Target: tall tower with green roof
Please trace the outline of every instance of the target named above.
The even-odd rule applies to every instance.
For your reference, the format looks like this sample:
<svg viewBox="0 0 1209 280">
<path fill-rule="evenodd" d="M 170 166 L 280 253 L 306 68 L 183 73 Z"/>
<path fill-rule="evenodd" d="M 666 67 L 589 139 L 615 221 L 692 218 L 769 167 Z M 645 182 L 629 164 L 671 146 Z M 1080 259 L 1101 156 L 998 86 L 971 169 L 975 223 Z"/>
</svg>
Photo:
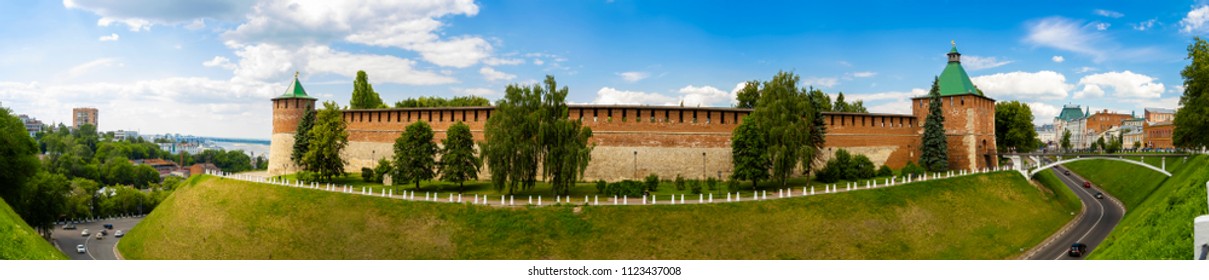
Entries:
<svg viewBox="0 0 1209 280">
<path fill-rule="evenodd" d="M 270 149 L 268 172 L 270 176 L 295 172 L 299 169 L 294 165 L 290 159 L 294 141 L 294 135 L 301 120 L 306 112 L 315 109 L 316 98 L 307 95 L 298 78 L 298 73 L 296 72 L 293 80 L 282 95 L 272 98 L 273 108 L 273 119 Z"/>
<path fill-rule="evenodd" d="M 974 85 L 961 63 L 961 54 L 957 49 L 954 41 L 952 47 L 946 55 L 948 59 L 945 67 L 937 78 L 945 122 L 944 126 L 946 133 L 950 168 L 967 170 L 993 167 L 997 166 L 998 153 L 996 146 L 994 126 L 995 100 L 987 97 Z M 920 121 L 919 134 L 923 135 L 923 125 L 929 112 L 929 96 L 913 97 L 912 104 L 913 115 Z"/>
</svg>

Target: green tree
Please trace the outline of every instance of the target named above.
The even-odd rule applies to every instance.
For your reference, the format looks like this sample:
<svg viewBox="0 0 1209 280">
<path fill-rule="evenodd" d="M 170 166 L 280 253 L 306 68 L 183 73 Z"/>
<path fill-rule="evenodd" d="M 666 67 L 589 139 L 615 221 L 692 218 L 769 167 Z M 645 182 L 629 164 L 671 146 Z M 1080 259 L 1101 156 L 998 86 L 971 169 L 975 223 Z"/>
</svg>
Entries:
<svg viewBox="0 0 1209 280">
<path fill-rule="evenodd" d="M 580 120 L 570 120 L 569 115 L 569 110 L 566 104 L 566 97 L 570 90 L 566 87 L 559 88 L 553 76 L 547 76 L 544 82 L 545 87 L 542 91 L 542 105 L 539 116 L 540 128 L 539 141 L 541 145 L 540 152 L 542 159 L 543 176 L 548 179 L 555 193 L 569 194 L 569 190 L 583 175 L 591 158 L 591 151 L 595 148 L 589 141 L 593 134 L 591 129 L 584 126 Z"/>
<path fill-rule="evenodd" d="M 832 102 L 830 96 L 818 89 L 811 89 L 809 94 L 813 104 L 819 112 L 830 112 L 834 111 L 832 106 Z"/>
<path fill-rule="evenodd" d="M 769 81 L 763 83 L 758 104 L 751 115 L 757 126 L 766 132 L 767 156 L 770 163 L 770 179 L 777 181 L 780 186 L 785 186 L 789 177 L 806 162 L 815 159 L 815 155 L 818 151 L 812 141 L 811 133 L 815 124 L 815 109 L 805 89 L 799 89 L 797 85 L 800 79 L 795 73 L 779 72 Z"/>
<path fill-rule="evenodd" d="M 1064 132 L 1061 140 L 1060 145 L 1063 150 L 1063 151 L 1067 151 L 1072 148 L 1071 138 L 1072 134 L 1069 130 L 1064 130 Z"/>
<path fill-rule="evenodd" d="M 37 173 L 40 167 L 40 162 L 36 156 L 39 152 L 38 146 L 28 133 L 23 123 L 16 116 L 12 116 L 8 109 L 0 107 L 0 156 L 0 193 L 0 197 L 11 205 L 15 205 L 26 182 Z"/>
<path fill-rule="evenodd" d="M 820 164 L 824 155 L 823 150 L 825 145 L 826 125 L 823 113 L 830 106 L 829 97 L 819 89 L 810 89 L 809 96 L 813 109 L 813 123 L 810 133 L 810 145 L 814 151 L 810 153 L 809 158 L 803 163 L 805 171 L 808 175 L 814 170 L 816 166 Z"/>
<path fill-rule="evenodd" d="M 509 85 L 505 91 L 505 98 L 496 102 L 496 108 L 484 129 L 485 141 L 480 144 L 483 159 L 490 168 L 492 185 L 497 190 L 511 192 L 530 189 L 536 184 L 536 177 L 540 162 L 544 177 L 549 179 L 554 191 L 565 193 L 582 175 L 588 164 L 592 147 L 588 141 L 592 135 L 590 130 L 577 120 L 568 120 L 568 111 L 565 99 L 569 91 L 566 87 L 558 88 L 554 76 L 547 76 L 542 85 L 523 86 Z"/>
<path fill-rule="evenodd" d="M 1209 92 L 1209 52 L 1209 44 L 1202 37 L 1194 37 L 1194 42 L 1187 47 L 1188 54 L 1186 59 L 1192 60 L 1180 73 L 1184 81 L 1184 91 L 1178 103 L 1183 106 L 1175 113 L 1173 134 L 1172 139 L 1175 146 L 1185 148 L 1202 148 L 1209 145 Z"/>
<path fill-rule="evenodd" d="M 70 190 L 67 195 L 67 199 L 65 213 L 69 219 L 79 219 L 93 216 L 93 206 L 96 201 L 96 193 L 100 186 L 99 182 L 83 178 L 76 178 L 71 180 L 70 185 Z"/>
<path fill-rule="evenodd" d="M 929 113 L 924 124 L 925 128 L 922 141 L 922 151 L 920 161 L 922 166 L 929 171 L 934 172 L 942 172 L 948 170 L 947 141 L 944 128 L 944 118 L 938 83 L 938 78 L 934 78 L 933 84 L 929 93 L 930 98 Z"/>
<path fill-rule="evenodd" d="M 298 166 L 303 166 L 303 158 L 310 146 L 310 131 L 314 125 L 315 117 L 315 110 L 306 110 L 303 117 L 298 126 L 294 136 L 294 143 L 291 155 L 291 161 Z"/>
<path fill-rule="evenodd" d="M 449 127 L 446 134 L 446 138 L 442 141 L 443 149 L 442 149 L 440 174 L 442 180 L 458 184 L 460 194 L 464 189 L 464 182 L 468 180 L 477 180 L 478 176 L 478 171 L 482 164 L 481 160 L 476 154 L 474 146 L 475 144 L 469 126 L 459 121 Z"/>
<path fill-rule="evenodd" d="M 768 147 L 767 146 L 765 133 L 750 116 L 743 117 L 743 120 L 733 133 L 731 142 L 733 170 L 732 179 L 737 180 L 751 180 L 753 189 L 758 185 L 758 181 L 767 179 L 769 175 L 768 171 L 770 164 L 767 154 Z"/>
<path fill-rule="evenodd" d="M 1030 152 L 1038 148 L 1041 144 L 1037 138 L 1037 134 L 1032 123 L 1033 115 L 1030 108 L 1027 104 L 1017 101 L 1010 101 L 996 103 L 995 114 L 995 131 L 997 147 L 998 151 L 1005 151 L 1014 150 L 1018 152 Z"/>
<path fill-rule="evenodd" d="M 344 176 L 344 168 L 345 162 L 340 156 L 341 152 L 348 144 L 348 133 L 337 104 L 333 102 L 324 102 L 324 109 L 317 112 L 314 127 L 309 132 L 309 147 L 303 158 L 303 166 L 305 171 L 316 173 L 320 180 L 331 182 L 333 178 Z"/>
<path fill-rule="evenodd" d="M 831 107 L 834 111 L 839 112 L 847 112 L 849 108 L 849 104 L 845 101 L 845 97 L 843 93 L 839 92 L 836 99 L 835 99 L 834 103 Z"/>
<path fill-rule="evenodd" d="M 754 108 L 758 101 L 760 97 L 759 88 L 761 82 L 754 80 L 746 82 L 744 86 L 741 90 L 737 92 L 737 96 L 736 98 L 738 102 L 736 106 L 738 108 Z"/>
<path fill-rule="evenodd" d="M 373 89 L 372 85 L 368 82 L 368 78 L 366 72 L 362 70 L 359 70 L 356 75 L 353 85 L 354 87 L 350 104 L 351 109 L 370 109 L 385 108 L 385 106 L 378 94 Z"/>
<path fill-rule="evenodd" d="M 1098 138 L 1098 140 L 1094 143 L 1093 150 L 1094 151 L 1102 151 L 1102 152 L 1108 149 L 1108 147 L 1104 137 L 1102 136 Z"/>
<path fill-rule="evenodd" d="M 415 182 L 416 189 L 420 189 L 420 182 L 424 180 L 431 180 L 435 175 L 436 162 L 434 158 L 439 150 L 433 141 L 434 132 L 427 122 L 420 120 L 407 126 L 402 134 L 396 140 L 394 146 L 394 175 L 391 183 L 403 184 Z"/>
<path fill-rule="evenodd" d="M 62 215 L 66 213 L 67 208 L 68 180 L 64 175 L 41 171 L 27 181 L 22 191 L 21 198 L 17 211 L 25 222 L 40 233 L 44 239 L 49 240 L 54 227 L 53 223 Z"/>
<path fill-rule="evenodd" d="M 134 186 L 140 189 L 144 189 L 147 188 L 153 184 L 160 182 L 159 172 L 154 168 L 149 165 L 139 165 L 134 168 Z"/>
</svg>

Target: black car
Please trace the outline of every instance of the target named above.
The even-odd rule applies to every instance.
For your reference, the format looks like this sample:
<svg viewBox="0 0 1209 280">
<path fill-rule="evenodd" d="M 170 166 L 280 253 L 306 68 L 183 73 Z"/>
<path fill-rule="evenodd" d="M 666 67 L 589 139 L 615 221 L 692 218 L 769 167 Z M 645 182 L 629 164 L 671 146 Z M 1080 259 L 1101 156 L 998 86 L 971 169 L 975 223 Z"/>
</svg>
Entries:
<svg viewBox="0 0 1209 280">
<path fill-rule="evenodd" d="M 1068 253 L 1069 257 L 1081 257 L 1087 253 L 1087 247 L 1085 244 L 1079 243 L 1074 243 L 1071 247 Z"/>
<path fill-rule="evenodd" d="M 1093 196 L 1098 199 L 1103 199 L 1104 196 L 1103 195 L 1101 192 L 1098 192 Z"/>
<path fill-rule="evenodd" d="M 113 225 L 111 224 L 104 224 L 103 227 L 107 229 L 113 229 Z"/>
<path fill-rule="evenodd" d="M 1072 175 L 1071 174 L 1069 170 L 1065 170 L 1067 171 L 1064 171 L 1064 175 L 1068 176 Z"/>
</svg>

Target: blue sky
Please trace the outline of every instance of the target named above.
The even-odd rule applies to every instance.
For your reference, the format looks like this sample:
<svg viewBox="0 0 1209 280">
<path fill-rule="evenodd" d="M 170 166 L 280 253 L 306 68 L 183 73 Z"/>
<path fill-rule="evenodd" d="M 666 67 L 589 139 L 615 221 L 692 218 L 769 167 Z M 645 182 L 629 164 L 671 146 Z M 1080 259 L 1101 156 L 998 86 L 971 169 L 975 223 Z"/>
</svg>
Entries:
<svg viewBox="0 0 1209 280">
<path fill-rule="evenodd" d="M 48 122 L 69 122 L 71 107 L 99 107 L 101 130 L 136 130 L 145 134 L 170 133 L 267 139 L 271 131 L 270 98 L 282 93 L 296 70 L 309 94 L 347 106 L 356 70 L 366 70 L 374 87 L 388 104 L 407 97 L 477 95 L 496 100 L 510 83 L 535 83 L 548 74 L 570 88 L 570 103 L 730 106 L 736 86 L 746 80 L 766 80 L 781 69 L 801 75 L 803 84 L 864 101 L 873 113 L 909 113 L 908 98 L 922 94 L 943 68 L 951 41 L 955 41 L 974 83 L 993 99 L 1025 101 L 1033 108 L 1037 124 L 1049 123 L 1065 103 L 1129 113 L 1147 107 L 1175 107 L 1183 88 L 1179 71 L 1187 64 L 1185 48 L 1194 37 L 1209 33 L 1209 8 L 1204 1 L 1045 1 L 989 3 L 974 1 L 567 1 L 305 1 L 287 0 L 135 1 L 70 0 L 62 1 L 6 1 L 0 4 L 0 99 L 3 106 Z"/>
</svg>

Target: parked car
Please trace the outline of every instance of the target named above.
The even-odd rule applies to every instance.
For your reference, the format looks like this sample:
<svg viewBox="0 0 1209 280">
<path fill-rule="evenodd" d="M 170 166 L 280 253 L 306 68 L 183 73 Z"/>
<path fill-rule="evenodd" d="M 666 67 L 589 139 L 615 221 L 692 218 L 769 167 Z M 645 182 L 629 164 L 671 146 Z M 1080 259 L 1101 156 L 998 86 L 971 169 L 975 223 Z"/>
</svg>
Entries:
<svg viewBox="0 0 1209 280">
<path fill-rule="evenodd" d="M 102 229 L 100 232 L 101 235 L 103 236 L 108 235 L 108 231 L 106 229 Z"/>
<path fill-rule="evenodd" d="M 111 224 L 104 224 L 103 227 L 107 229 L 113 229 L 113 225 Z"/>
<path fill-rule="evenodd" d="M 69 223 L 63 226 L 64 231 L 65 230 L 70 230 L 75 229 L 77 228 L 76 224 L 72 223 Z"/>
<path fill-rule="evenodd" d="M 95 236 L 96 239 L 99 240 L 103 238 L 103 235 L 99 233 L 98 232 Z"/>
<path fill-rule="evenodd" d="M 88 237 L 90 235 L 88 229 L 84 229 L 81 233 L 81 236 L 86 237 Z"/>
<path fill-rule="evenodd" d="M 1081 257 L 1087 253 L 1087 247 L 1085 244 L 1079 243 L 1074 243 L 1071 247 L 1068 253 L 1069 257 Z"/>
<path fill-rule="evenodd" d="M 78 244 L 76 247 L 77 254 L 78 253 L 86 253 L 86 250 L 85 245 L 81 244 Z"/>
<path fill-rule="evenodd" d="M 124 232 L 120 230 L 117 230 L 114 235 L 114 236 L 119 238 L 124 236 Z"/>
<path fill-rule="evenodd" d="M 1098 192 L 1093 196 L 1098 199 L 1103 199 L 1104 196 L 1103 195 L 1101 192 Z"/>
<path fill-rule="evenodd" d="M 1091 181 L 1085 181 L 1083 185 L 1084 188 L 1091 188 L 1092 186 L 1093 185 L 1089 182 Z"/>
</svg>

